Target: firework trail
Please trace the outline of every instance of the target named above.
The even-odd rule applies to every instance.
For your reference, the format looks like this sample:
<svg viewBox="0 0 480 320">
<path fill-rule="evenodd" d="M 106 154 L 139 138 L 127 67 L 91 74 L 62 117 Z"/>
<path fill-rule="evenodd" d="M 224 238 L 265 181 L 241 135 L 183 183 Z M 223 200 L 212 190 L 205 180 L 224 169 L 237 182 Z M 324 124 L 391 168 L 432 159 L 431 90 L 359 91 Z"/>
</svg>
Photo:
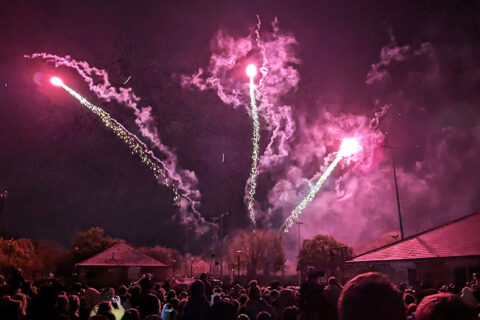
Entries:
<svg viewBox="0 0 480 320">
<path fill-rule="evenodd" d="M 137 136 L 130 132 L 107 112 L 101 108 L 94 105 L 74 90 L 63 83 L 61 79 L 57 77 L 52 77 L 50 81 L 53 85 L 61 87 L 67 91 L 71 95 L 75 98 L 83 105 L 100 118 L 106 127 L 110 129 L 130 147 L 132 154 L 136 154 L 141 160 L 144 163 L 152 170 L 156 179 L 163 180 L 163 183 L 173 191 L 175 195 L 173 201 L 177 201 L 181 198 L 176 187 L 170 184 L 167 177 L 160 160 L 150 151 L 144 143 L 139 140 Z"/>
<path fill-rule="evenodd" d="M 264 31 L 261 38 L 261 21 L 257 15 L 258 21 L 254 33 L 243 38 L 234 38 L 219 30 L 212 42 L 212 52 L 208 69 L 199 68 L 198 72 L 191 75 L 181 75 L 181 83 L 183 87 L 194 87 L 201 91 L 208 90 L 214 90 L 221 101 L 236 108 L 240 106 L 245 106 L 248 113 L 252 111 L 248 100 L 244 92 L 244 82 L 233 76 L 238 68 L 244 69 L 246 61 L 255 60 L 259 66 L 258 70 L 260 74 L 255 91 L 257 100 L 262 102 L 258 107 L 258 117 L 265 121 L 265 129 L 269 131 L 268 141 L 264 151 L 259 154 L 256 176 L 284 163 L 289 154 L 290 148 L 289 141 L 295 130 L 295 123 L 292 116 L 292 106 L 283 104 L 283 97 L 295 90 L 299 81 L 298 71 L 296 67 L 301 61 L 295 57 L 293 52 L 297 43 L 295 37 L 288 33 L 280 32 L 279 23 L 276 17 L 272 24 L 272 32 Z M 250 177 L 246 184 L 244 201 L 250 212 L 254 201 L 250 193 L 252 182 Z M 265 212 L 258 211 L 257 215 Z M 248 204 L 252 201 L 252 205 Z"/>
<path fill-rule="evenodd" d="M 201 194 L 197 187 L 198 181 L 194 172 L 187 170 L 178 168 L 178 162 L 177 157 L 168 147 L 163 144 L 158 136 L 158 131 L 151 113 L 152 108 L 149 106 L 141 108 L 138 104 L 140 98 L 135 95 L 131 88 L 115 87 L 111 85 L 107 71 L 90 66 L 86 61 L 76 61 L 69 56 L 61 57 L 56 55 L 45 53 L 33 53 L 35 54 L 23 56 L 26 58 L 40 58 L 55 64 L 55 67 L 65 66 L 74 69 L 84 80 L 88 85 L 90 90 L 105 101 L 109 101 L 113 100 L 125 105 L 133 110 L 136 118 L 135 122 L 139 128 L 142 136 L 150 140 L 154 147 L 160 151 L 162 156 L 160 162 L 165 171 L 168 180 L 175 184 L 182 197 L 188 204 L 182 203 L 180 207 L 182 214 L 189 216 L 187 211 L 192 210 L 195 216 L 201 216 L 198 210 L 200 203 Z M 160 184 L 166 181 L 159 180 Z"/>
<path fill-rule="evenodd" d="M 100 118 L 104 125 L 114 133 L 127 144 L 132 154 L 137 155 L 140 160 L 152 171 L 156 179 L 171 189 L 174 194 L 174 200 L 177 206 L 181 207 L 182 205 L 181 200 L 184 196 L 180 194 L 175 186 L 169 182 L 169 180 L 161 160 L 155 156 L 153 152 L 134 134 L 130 132 L 121 124 L 103 109 L 91 103 L 77 92 L 63 83 L 61 79 L 57 77 L 53 77 L 49 80 L 53 85 L 61 87 L 80 102 L 84 106 Z M 201 222 L 205 228 L 208 225 L 200 215 L 186 217 L 189 222 L 193 219 L 197 222 Z"/>
<path fill-rule="evenodd" d="M 345 157 L 351 156 L 352 155 L 360 150 L 360 146 L 357 140 L 353 138 L 347 138 L 342 141 L 340 149 L 337 155 L 331 164 L 327 168 L 321 176 L 317 182 L 307 195 L 300 203 L 292 212 L 290 216 L 285 221 L 281 228 L 282 232 L 288 232 L 289 230 L 298 219 L 301 214 L 310 202 L 312 202 L 318 192 L 328 178 L 341 160 Z"/>
<path fill-rule="evenodd" d="M 246 67 L 246 72 L 250 79 L 249 86 L 250 99 L 251 111 L 253 123 L 253 133 L 252 140 L 253 144 L 252 159 L 252 164 L 251 168 L 250 175 L 247 186 L 248 190 L 247 195 L 247 199 L 248 203 L 247 206 L 251 222 L 255 225 L 254 198 L 255 193 L 256 189 L 256 183 L 258 168 L 259 151 L 260 133 L 260 126 L 258 116 L 255 93 L 255 87 L 254 78 L 257 73 L 255 65 L 251 64 Z"/>
</svg>

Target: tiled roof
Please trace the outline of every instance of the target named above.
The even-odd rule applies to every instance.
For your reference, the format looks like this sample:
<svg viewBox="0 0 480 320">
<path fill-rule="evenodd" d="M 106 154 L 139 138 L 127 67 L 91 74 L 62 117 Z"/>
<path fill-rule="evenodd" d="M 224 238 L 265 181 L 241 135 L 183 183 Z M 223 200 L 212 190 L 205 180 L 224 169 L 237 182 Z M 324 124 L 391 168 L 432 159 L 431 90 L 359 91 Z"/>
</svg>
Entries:
<svg viewBox="0 0 480 320">
<path fill-rule="evenodd" d="M 402 241 L 396 242 L 388 245 L 362 254 L 347 262 L 364 262 L 420 259 L 431 258 L 469 256 L 480 256 L 480 212 L 478 212 L 448 223 L 407 238 Z"/>
<path fill-rule="evenodd" d="M 96 255 L 85 260 L 77 264 L 77 266 L 134 266 L 157 267 L 166 267 L 168 266 L 158 261 L 123 242 L 121 242 Z"/>
</svg>

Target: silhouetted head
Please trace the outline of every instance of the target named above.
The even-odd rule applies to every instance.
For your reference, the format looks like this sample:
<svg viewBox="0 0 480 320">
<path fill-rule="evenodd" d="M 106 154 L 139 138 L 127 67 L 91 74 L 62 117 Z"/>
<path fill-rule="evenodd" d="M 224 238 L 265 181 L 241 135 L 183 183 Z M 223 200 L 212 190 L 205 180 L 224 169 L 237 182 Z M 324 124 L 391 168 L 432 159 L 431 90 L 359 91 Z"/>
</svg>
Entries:
<svg viewBox="0 0 480 320">
<path fill-rule="evenodd" d="M 437 293 L 439 294 L 430 295 L 424 298 L 417 307 L 415 314 L 415 320 L 472 320 L 476 319 L 474 310 L 465 305 L 461 299 L 461 298 L 454 294 L 450 293 Z"/>
<path fill-rule="evenodd" d="M 126 294 L 127 292 L 127 287 L 125 285 L 121 285 L 120 287 L 119 285 L 118 291 L 117 289 L 118 294 L 122 296 Z"/>
<path fill-rule="evenodd" d="M 192 298 L 200 298 L 205 296 L 205 287 L 204 283 L 200 280 L 195 280 L 192 284 L 190 288 L 190 293 Z"/>
<path fill-rule="evenodd" d="M 211 309 L 211 313 L 210 318 L 212 320 L 216 320 L 233 319 L 236 313 L 236 309 L 234 304 L 233 303 L 229 301 L 224 299 L 225 300 L 220 300 L 214 303 L 214 304 Z"/>
<path fill-rule="evenodd" d="M 328 284 L 331 285 L 338 285 L 337 279 L 333 276 L 328 279 Z"/>
<path fill-rule="evenodd" d="M 149 295 L 144 296 L 140 304 L 139 308 L 140 313 L 142 317 L 143 318 L 149 315 L 158 315 L 160 312 L 161 305 L 159 300 L 156 295 L 151 294 L 147 294 Z"/>
<path fill-rule="evenodd" d="M 258 313 L 256 317 L 256 320 L 272 320 L 272 317 L 270 313 L 266 311 L 261 311 L 263 312 Z"/>
<path fill-rule="evenodd" d="M 249 293 L 249 299 L 252 300 L 259 300 L 260 298 L 260 289 L 256 286 L 252 287 L 251 286 Z"/>
<path fill-rule="evenodd" d="M 65 314 L 68 313 L 69 305 L 68 299 L 67 297 L 63 295 L 59 295 L 56 300 L 56 306 L 57 312 Z"/>
<path fill-rule="evenodd" d="M 134 308 L 129 308 L 131 309 L 126 310 L 124 315 L 121 320 L 138 320 L 140 319 L 140 315 L 138 310 Z"/>
<path fill-rule="evenodd" d="M 282 320 L 297 320 L 299 313 L 299 309 L 295 306 L 289 306 L 284 309 L 282 316 Z"/>
<path fill-rule="evenodd" d="M 166 300 L 169 301 L 172 299 L 176 298 L 176 292 L 174 290 L 171 290 L 167 293 Z"/>
<path fill-rule="evenodd" d="M 407 306 L 413 303 L 416 303 L 416 300 L 414 296 L 410 293 L 406 293 L 408 292 L 404 293 L 403 298 L 405 306 Z"/>
<path fill-rule="evenodd" d="M 106 301 L 104 301 L 98 305 L 98 314 L 112 313 L 112 307 L 110 302 Z"/>
<path fill-rule="evenodd" d="M 373 319 L 380 320 L 401 320 L 405 319 L 405 310 L 402 299 L 401 293 L 397 291 L 387 276 L 379 273 L 372 272 L 359 275 L 348 282 L 345 286 L 341 294 L 338 305 L 339 317 L 340 320 L 369 320 Z"/>
<path fill-rule="evenodd" d="M 244 293 L 244 295 L 241 295 L 238 300 L 241 305 L 246 305 L 246 304 L 248 301 L 248 295 L 247 297 Z"/>
<path fill-rule="evenodd" d="M 142 289 L 142 292 L 146 293 L 153 288 L 152 274 L 147 273 L 142 276 L 138 283 Z"/>
</svg>

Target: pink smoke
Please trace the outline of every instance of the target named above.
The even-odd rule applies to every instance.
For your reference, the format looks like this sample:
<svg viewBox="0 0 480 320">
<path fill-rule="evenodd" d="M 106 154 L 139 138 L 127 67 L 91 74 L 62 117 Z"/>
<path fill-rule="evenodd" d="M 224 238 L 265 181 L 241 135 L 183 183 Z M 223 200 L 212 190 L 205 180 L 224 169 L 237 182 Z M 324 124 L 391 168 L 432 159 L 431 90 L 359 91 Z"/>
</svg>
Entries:
<svg viewBox="0 0 480 320">
<path fill-rule="evenodd" d="M 250 114 L 248 87 L 248 82 L 243 73 L 236 77 L 236 70 L 245 70 L 246 65 L 250 63 L 256 64 L 261 74 L 257 83 L 257 89 L 258 111 L 261 118 L 265 121 L 262 125 L 262 129 L 266 126 L 270 133 L 269 141 L 259 161 L 258 173 L 264 172 L 283 163 L 288 156 L 290 148 L 289 141 L 295 130 L 295 123 L 292 118 L 292 107 L 281 103 L 281 99 L 287 94 L 295 89 L 299 81 L 298 71 L 294 66 L 301 62 L 293 54 L 293 50 L 296 45 L 295 36 L 280 32 L 277 18 L 272 23 L 272 32 L 260 32 L 261 22 L 259 18 L 255 33 L 256 39 L 249 35 L 243 38 L 236 39 L 224 34 L 221 30 L 217 33 L 212 46 L 212 54 L 207 72 L 200 68 L 197 73 L 190 76 L 185 75 L 181 76 L 181 84 L 185 87 L 193 86 L 202 91 L 210 89 L 215 90 L 219 98 L 226 104 L 231 105 L 235 108 L 242 105 Z"/>
<path fill-rule="evenodd" d="M 55 64 L 57 68 L 63 66 L 75 69 L 88 85 L 90 90 L 96 94 L 99 98 L 105 101 L 115 101 L 132 109 L 136 118 L 135 122 L 139 128 L 142 136 L 150 140 L 154 147 L 161 151 L 162 159 L 155 157 L 164 167 L 168 178 L 180 192 L 182 199 L 178 201 L 177 205 L 180 209 L 181 217 L 185 223 L 195 222 L 197 232 L 204 232 L 210 227 L 198 210 L 200 203 L 201 194 L 197 188 L 198 182 L 197 178 L 194 172 L 189 170 L 179 168 L 176 154 L 163 144 L 158 134 L 158 129 L 151 114 L 152 106 L 141 107 L 138 103 L 141 99 L 133 93 L 132 88 L 115 87 L 110 83 L 107 71 L 91 66 L 85 61 L 77 61 L 73 59 L 68 55 L 64 57 L 46 53 L 35 53 L 31 55 L 25 55 L 24 58 L 40 58 Z M 162 178 L 157 181 L 162 184 L 167 184 Z"/>
<path fill-rule="evenodd" d="M 433 51 L 433 48 L 431 44 L 427 42 L 421 44 L 419 49 L 413 50 L 410 45 L 398 46 L 397 47 L 395 38 L 390 30 L 390 44 L 382 48 L 380 52 L 380 61 L 374 64 L 372 64 L 366 78 L 366 83 L 371 84 L 383 81 L 389 78 L 388 68 L 395 63 L 398 63 L 409 59 L 414 56 L 427 55 L 431 55 Z"/>
</svg>

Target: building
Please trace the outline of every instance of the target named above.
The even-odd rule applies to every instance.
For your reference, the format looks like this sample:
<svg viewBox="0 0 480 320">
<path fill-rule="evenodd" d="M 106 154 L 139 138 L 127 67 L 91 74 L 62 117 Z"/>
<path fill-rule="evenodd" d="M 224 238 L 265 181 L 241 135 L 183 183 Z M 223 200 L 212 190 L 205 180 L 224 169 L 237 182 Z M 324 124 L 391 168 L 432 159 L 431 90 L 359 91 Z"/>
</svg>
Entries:
<svg viewBox="0 0 480 320">
<path fill-rule="evenodd" d="M 172 276 L 172 267 L 164 264 L 143 253 L 124 242 L 120 242 L 104 251 L 77 264 L 76 267 L 81 280 L 92 286 L 116 286 L 120 284 L 126 284 L 139 279 L 139 277 L 145 273 L 152 273 L 154 281 L 164 281 Z"/>
<path fill-rule="evenodd" d="M 405 282 L 411 285 L 424 281 L 428 281 L 434 285 L 454 283 L 464 285 L 466 281 L 470 281 L 474 272 L 480 272 L 480 212 L 464 217 L 393 243 L 362 254 L 346 262 L 345 268 L 350 275 L 371 271 L 377 271 L 387 274 L 394 282 Z"/>
</svg>

